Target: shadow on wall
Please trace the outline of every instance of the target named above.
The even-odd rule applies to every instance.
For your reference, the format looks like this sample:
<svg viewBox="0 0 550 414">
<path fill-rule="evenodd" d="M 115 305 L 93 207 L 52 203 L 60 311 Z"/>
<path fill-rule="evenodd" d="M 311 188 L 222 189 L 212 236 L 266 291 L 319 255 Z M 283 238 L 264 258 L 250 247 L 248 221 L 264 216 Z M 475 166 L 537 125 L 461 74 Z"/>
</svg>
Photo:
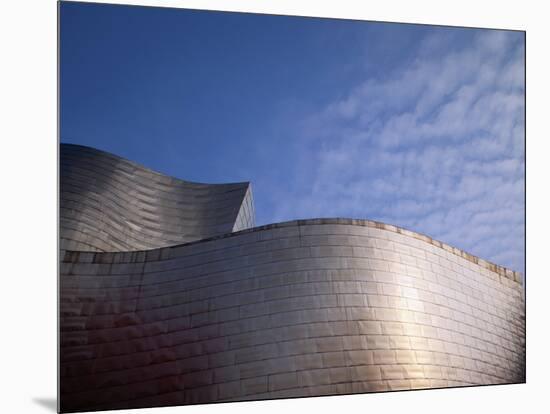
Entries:
<svg viewBox="0 0 550 414">
<path fill-rule="evenodd" d="M 49 411 L 53 412 L 57 412 L 57 399 L 55 398 L 33 398 L 33 402 L 36 404 L 45 408 Z"/>
</svg>

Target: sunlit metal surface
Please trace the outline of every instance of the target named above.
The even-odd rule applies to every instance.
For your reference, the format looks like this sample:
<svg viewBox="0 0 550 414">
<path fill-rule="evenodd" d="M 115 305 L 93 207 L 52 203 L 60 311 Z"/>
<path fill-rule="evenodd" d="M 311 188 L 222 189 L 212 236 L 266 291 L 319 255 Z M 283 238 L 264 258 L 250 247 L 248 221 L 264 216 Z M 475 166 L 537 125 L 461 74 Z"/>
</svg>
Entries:
<svg viewBox="0 0 550 414">
<path fill-rule="evenodd" d="M 103 252 L 63 251 L 60 275 L 61 381 L 61 406 L 63 411 L 141 407 L 242 400 L 520 382 L 525 381 L 525 315 L 520 275 L 429 238 L 394 226 L 365 220 L 320 219 L 289 222 L 254 228 L 174 246 L 140 251 Z"/>
</svg>

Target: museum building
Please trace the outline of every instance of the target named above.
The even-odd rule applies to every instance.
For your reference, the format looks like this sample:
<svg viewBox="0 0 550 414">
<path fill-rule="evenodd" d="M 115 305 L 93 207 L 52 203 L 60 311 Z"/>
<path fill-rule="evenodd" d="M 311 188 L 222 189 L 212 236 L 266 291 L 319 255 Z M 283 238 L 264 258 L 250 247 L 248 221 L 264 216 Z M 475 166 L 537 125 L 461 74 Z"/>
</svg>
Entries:
<svg viewBox="0 0 550 414">
<path fill-rule="evenodd" d="M 521 275 L 428 237 L 387 223 L 343 218 L 299 220 L 256 227 L 251 183 L 202 184 L 172 178 L 106 152 L 71 144 L 60 144 L 60 262 L 59 289 L 60 399 L 62 412 L 342 394 L 525 382 L 525 309 Z"/>
</svg>

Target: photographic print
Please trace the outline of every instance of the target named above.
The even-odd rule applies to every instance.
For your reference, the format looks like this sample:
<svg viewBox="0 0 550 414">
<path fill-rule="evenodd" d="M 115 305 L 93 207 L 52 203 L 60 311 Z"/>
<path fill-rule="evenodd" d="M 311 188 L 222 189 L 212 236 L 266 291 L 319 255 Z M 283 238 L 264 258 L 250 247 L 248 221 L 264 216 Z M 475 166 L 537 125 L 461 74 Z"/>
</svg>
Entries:
<svg viewBox="0 0 550 414">
<path fill-rule="evenodd" d="M 492 28 L 475 28 L 60 1 L 59 8 L 59 394 L 61 412 L 73 412 L 520 383 L 525 383 L 525 32 Z"/>
</svg>

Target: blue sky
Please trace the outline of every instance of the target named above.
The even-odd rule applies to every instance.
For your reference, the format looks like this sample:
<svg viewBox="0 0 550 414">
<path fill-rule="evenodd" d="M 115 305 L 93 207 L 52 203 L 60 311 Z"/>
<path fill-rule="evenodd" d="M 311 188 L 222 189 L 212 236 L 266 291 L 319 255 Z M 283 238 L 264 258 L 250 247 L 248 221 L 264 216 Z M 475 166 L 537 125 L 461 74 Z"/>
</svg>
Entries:
<svg viewBox="0 0 550 414">
<path fill-rule="evenodd" d="M 90 4 L 61 3 L 61 141 L 82 144 L 112 152 L 164 173 L 191 181 L 212 182 L 252 181 L 258 225 L 300 218 L 327 217 L 365 218 L 394 224 L 426 234 L 481 257 L 516 270 L 524 272 L 524 33 L 518 32 L 321 19 Z"/>
</svg>

